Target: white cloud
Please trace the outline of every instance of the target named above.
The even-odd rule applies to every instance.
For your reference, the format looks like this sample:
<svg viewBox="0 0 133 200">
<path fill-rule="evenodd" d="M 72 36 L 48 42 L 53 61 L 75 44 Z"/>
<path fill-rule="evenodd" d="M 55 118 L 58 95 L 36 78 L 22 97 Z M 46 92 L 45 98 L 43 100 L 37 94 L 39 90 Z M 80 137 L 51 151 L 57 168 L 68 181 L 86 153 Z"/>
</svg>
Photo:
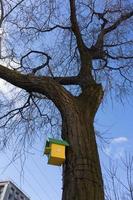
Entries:
<svg viewBox="0 0 133 200">
<path fill-rule="evenodd" d="M 111 143 L 121 143 L 128 142 L 128 138 L 126 137 L 116 137 L 118 138 L 114 138 Z"/>
<path fill-rule="evenodd" d="M 117 137 L 111 140 L 113 141 L 105 147 L 104 151 L 107 156 L 111 156 L 111 158 L 115 159 L 119 159 L 119 158 L 124 156 L 126 154 L 124 154 L 127 147 L 128 138 L 123 136 L 119 137 Z"/>
</svg>

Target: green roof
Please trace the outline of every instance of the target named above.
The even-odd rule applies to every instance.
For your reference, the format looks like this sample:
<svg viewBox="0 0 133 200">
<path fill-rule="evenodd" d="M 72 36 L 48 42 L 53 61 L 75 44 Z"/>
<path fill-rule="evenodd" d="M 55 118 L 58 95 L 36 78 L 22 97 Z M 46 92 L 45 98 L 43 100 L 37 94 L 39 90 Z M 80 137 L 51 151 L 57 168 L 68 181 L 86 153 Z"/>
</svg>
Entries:
<svg viewBox="0 0 133 200">
<path fill-rule="evenodd" d="M 60 140 L 51 138 L 49 138 L 49 143 L 59 144 L 60 145 L 69 146 L 69 143 L 68 142 L 64 140 Z"/>
</svg>

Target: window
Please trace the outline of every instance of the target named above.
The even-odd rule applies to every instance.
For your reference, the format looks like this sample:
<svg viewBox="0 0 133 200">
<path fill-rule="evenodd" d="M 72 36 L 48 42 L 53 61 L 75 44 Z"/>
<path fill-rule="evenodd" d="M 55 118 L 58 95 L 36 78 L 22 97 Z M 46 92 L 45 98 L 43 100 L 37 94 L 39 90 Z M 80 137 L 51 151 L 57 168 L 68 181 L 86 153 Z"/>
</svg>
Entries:
<svg viewBox="0 0 133 200">
<path fill-rule="evenodd" d="M 15 193 L 15 197 L 14 200 L 20 200 L 20 194 L 17 190 Z"/>
<path fill-rule="evenodd" d="M 10 190 L 12 195 L 13 195 L 15 190 L 12 186 L 11 189 L 12 190 Z"/>
<path fill-rule="evenodd" d="M 9 194 L 8 199 L 8 200 L 12 200 L 13 199 L 13 195 L 11 194 Z"/>
<path fill-rule="evenodd" d="M 14 188 L 12 187 L 11 188 L 11 189 L 14 193 Z"/>
<path fill-rule="evenodd" d="M 0 198 L 1 198 L 4 186 L 0 186 Z"/>
</svg>

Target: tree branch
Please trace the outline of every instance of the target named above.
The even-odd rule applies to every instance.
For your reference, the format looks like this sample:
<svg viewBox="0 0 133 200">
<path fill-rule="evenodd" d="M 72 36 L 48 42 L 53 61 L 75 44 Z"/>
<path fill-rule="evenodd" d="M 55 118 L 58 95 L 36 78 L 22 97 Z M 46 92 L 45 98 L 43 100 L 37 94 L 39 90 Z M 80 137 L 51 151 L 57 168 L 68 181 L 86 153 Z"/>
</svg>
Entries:
<svg viewBox="0 0 133 200">
<path fill-rule="evenodd" d="M 76 9 L 75 0 L 70 0 L 70 9 L 71 13 L 70 17 L 72 26 L 72 31 L 73 31 L 76 38 L 78 48 L 81 54 L 83 51 L 84 51 L 86 46 L 85 45 L 82 38 L 80 30 L 78 24 L 76 16 Z"/>
<path fill-rule="evenodd" d="M 114 24 L 107 28 L 103 30 L 103 34 L 105 35 L 106 34 L 109 32 L 113 31 L 114 30 L 123 22 L 133 16 L 133 11 L 130 12 L 125 14 L 120 17 Z"/>
<path fill-rule="evenodd" d="M 89 86 L 89 84 L 95 83 L 92 73 L 92 62 L 90 52 L 86 45 L 84 43 L 81 33 L 78 23 L 76 15 L 76 9 L 75 0 L 70 0 L 70 17 L 72 26 L 72 30 L 76 38 L 77 46 L 80 54 L 81 62 L 81 66 L 79 74 L 80 78 L 80 85 L 83 91 L 85 89 Z"/>
<path fill-rule="evenodd" d="M 49 62 L 51 58 L 47 53 L 40 51 L 39 51 L 35 50 L 37 51 L 33 50 L 29 52 L 28 53 L 21 57 L 20 64 L 23 68 L 23 60 L 28 56 L 31 54 L 35 53 L 36 54 L 41 54 L 47 58 L 46 61 L 46 62 L 39 66 L 34 68 L 32 71 L 33 75 L 34 74 L 38 71 L 45 67 L 46 66 L 50 65 L 49 64 Z"/>
<path fill-rule="evenodd" d="M 72 95 L 61 85 L 50 77 L 37 77 L 34 75 L 25 75 L 18 72 L 14 70 L 9 69 L 1 65 L 0 66 L 0 78 L 1 78 L 17 87 L 21 88 L 25 90 L 30 93 L 32 92 L 36 92 L 44 95 L 49 99 L 53 101 L 54 103 L 58 108 L 58 109 L 63 111 L 66 104 L 69 104 L 72 99 Z"/>
<path fill-rule="evenodd" d="M 69 77 L 53 77 L 54 80 L 63 85 L 79 85 L 80 84 L 80 80 L 79 76 L 73 76 Z"/>
<path fill-rule="evenodd" d="M 105 44 L 104 47 L 109 47 L 107 48 L 115 47 L 127 44 L 129 45 L 130 43 L 130 45 L 133 44 L 133 40 L 129 40 L 129 41 L 122 42 L 110 44 Z"/>
<path fill-rule="evenodd" d="M 24 104 L 23 106 L 16 108 L 12 110 L 11 110 L 2 116 L 0 116 L 0 120 L 10 115 L 12 115 L 9 117 L 12 117 L 21 112 L 30 105 L 30 101 L 31 95 L 29 95 L 27 100 Z"/>
<path fill-rule="evenodd" d="M 11 12 L 24 1 L 26 0 L 22 0 L 19 2 L 12 8 L 11 9 L 4 17 L 3 15 L 3 20 L 10 15 Z"/>
<path fill-rule="evenodd" d="M 114 24 L 108 27 L 109 28 L 101 29 L 101 31 L 98 37 L 97 41 L 95 45 L 95 48 L 101 49 L 101 51 L 103 47 L 104 37 L 106 34 L 114 30 L 123 22 L 133 16 L 133 11 L 130 12 L 123 15 L 113 23 Z"/>
<path fill-rule="evenodd" d="M 1 12 L 0 21 L 0 27 L 1 27 L 4 17 L 4 13 L 3 2 L 4 1 L 0 0 L 0 8 Z"/>
<path fill-rule="evenodd" d="M 120 55 L 116 56 L 113 56 L 109 54 L 107 54 L 108 58 L 115 59 L 113 60 L 123 59 L 127 60 L 128 59 L 133 59 L 133 56 L 124 56 Z"/>
<path fill-rule="evenodd" d="M 55 26 L 44 29 L 42 28 L 38 28 L 30 26 L 30 27 L 21 28 L 21 30 L 25 29 L 29 30 L 27 29 L 33 29 L 40 32 L 49 32 L 54 30 L 58 28 L 65 30 L 71 30 L 71 27 L 60 25 L 55 25 Z"/>
</svg>

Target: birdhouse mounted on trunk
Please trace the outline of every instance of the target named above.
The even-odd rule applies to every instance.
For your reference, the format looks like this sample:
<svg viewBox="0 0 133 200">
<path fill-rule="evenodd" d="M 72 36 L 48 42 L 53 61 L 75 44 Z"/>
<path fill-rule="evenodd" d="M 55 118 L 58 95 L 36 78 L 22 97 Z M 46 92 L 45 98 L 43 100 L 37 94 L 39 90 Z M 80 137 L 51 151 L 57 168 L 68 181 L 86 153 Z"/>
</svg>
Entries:
<svg viewBox="0 0 133 200">
<path fill-rule="evenodd" d="M 46 154 L 48 157 L 48 164 L 55 165 L 59 166 L 63 164 L 65 160 L 65 152 L 66 146 L 69 146 L 68 142 L 67 142 L 64 140 L 60 140 L 49 138 L 48 142 L 47 140 L 46 143 L 44 154 Z"/>
</svg>

